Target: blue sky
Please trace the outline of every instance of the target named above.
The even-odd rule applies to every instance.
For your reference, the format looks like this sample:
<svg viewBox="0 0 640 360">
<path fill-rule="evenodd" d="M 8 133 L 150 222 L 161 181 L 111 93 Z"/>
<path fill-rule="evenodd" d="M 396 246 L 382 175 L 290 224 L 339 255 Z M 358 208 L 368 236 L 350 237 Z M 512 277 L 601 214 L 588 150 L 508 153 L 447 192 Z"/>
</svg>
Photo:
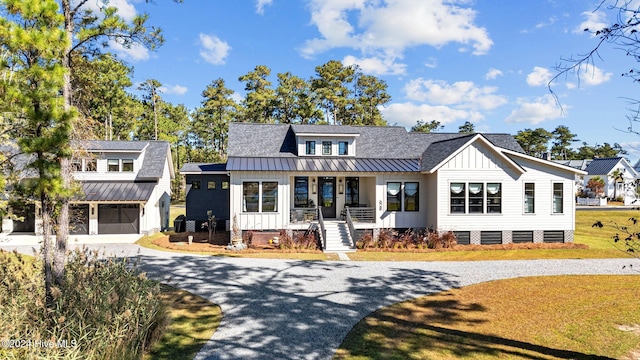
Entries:
<svg viewBox="0 0 640 360">
<path fill-rule="evenodd" d="M 238 99 L 242 99 L 244 86 L 237 78 L 264 64 L 272 70 L 272 84 L 277 87 L 276 74 L 288 71 L 305 79 L 314 76 L 315 67 L 333 59 L 349 64 L 358 64 L 363 71 L 386 81 L 392 100 L 382 111 L 389 124 L 411 127 L 418 120 L 437 120 L 446 126 L 443 131 L 454 132 L 466 121 L 472 122 L 478 131 L 516 134 L 521 129 L 542 127 L 550 131 L 565 124 L 582 140 L 592 145 L 617 142 L 630 152 L 629 158 L 634 162 L 640 155 L 640 136 L 623 132 L 629 125 L 628 98 L 636 98 L 638 85 L 619 75 L 636 65 L 623 51 L 605 47 L 594 63 L 582 72 L 580 78 L 573 75 L 561 78 L 553 87 L 562 105 L 562 111 L 546 88 L 547 83 L 562 59 L 583 54 L 596 44 L 597 39 L 582 30 L 586 27 L 596 29 L 612 22 L 617 14 L 598 6 L 602 0 L 520 0 L 516 1 L 462 0 L 186 0 L 181 4 L 160 0 L 150 4 L 140 0 L 110 0 L 125 18 L 144 12 L 150 14 L 150 24 L 162 28 L 167 42 L 154 53 L 141 48 L 126 50 L 113 46 L 116 53 L 134 67 L 134 81 L 140 82 L 153 77 L 163 83 L 163 99 L 193 109 L 202 103 L 201 93 L 214 79 L 223 78 Z"/>
</svg>

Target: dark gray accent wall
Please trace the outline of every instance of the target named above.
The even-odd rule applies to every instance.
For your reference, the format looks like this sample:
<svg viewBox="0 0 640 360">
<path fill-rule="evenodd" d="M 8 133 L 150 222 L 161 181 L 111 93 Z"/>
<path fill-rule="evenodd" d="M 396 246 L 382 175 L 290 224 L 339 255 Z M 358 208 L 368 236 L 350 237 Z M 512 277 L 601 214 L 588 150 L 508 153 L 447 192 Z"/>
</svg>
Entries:
<svg viewBox="0 0 640 360">
<path fill-rule="evenodd" d="M 190 174 L 186 176 L 186 184 L 188 185 L 195 181 L 200 181 L 200 189 L 191 188 L 186 198 L 186 220 L 198 220 L 200 221 L 207 220 L 207 210 L 212 210 L 217 220 L 221 221 L 226 220 L 230 220 L 230 190 L 228 186 L 225 190 L 223 187 L 223 182 L 230 183 L 230 177 L 225 174 Z M 208 182 L 215 182 L 215 189 L 208 189 Z M 219 223 L 217 228 L 224 228 L 224 223 Z"/>
</svg>

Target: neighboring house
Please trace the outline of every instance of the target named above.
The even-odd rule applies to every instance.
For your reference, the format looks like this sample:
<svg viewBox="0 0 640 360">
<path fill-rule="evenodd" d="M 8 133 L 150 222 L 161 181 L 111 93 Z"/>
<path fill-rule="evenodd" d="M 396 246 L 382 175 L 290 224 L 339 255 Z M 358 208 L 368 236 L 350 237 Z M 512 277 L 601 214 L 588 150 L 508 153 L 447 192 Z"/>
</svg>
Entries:
<svg viewBox="0 0 640 360">
<path fill-rule="evenodd" d="M 591 178 L 598 177 L 604 181 L 604 196 L 610 199 L 622 197 L 625 205 L 630 205 L 637 202 L 636 187 L 636 181 L 640 179 L 640 175 L 632 165 L 623 157 L 614 157 L 610 158 L 599 158 L 583 160 L 554 160 L 556 162 L 582 170 L 588 173 L 581 178 L 581 190 L 586 190 L 586 186 Z M 616 175 L 620 175 L 617 180 Z"/>
<path fill-rule="evenodd" d="M 374 235 L 381 229 L 427 228 L 442 231 L 454 231 L 460 243 L 572 242 L 575 223 L 574 176 L 585 172 L 569 167 L 526 155 L 510 134 L 411 133 L 402 127 L 387 127 L 232 123 L 229 128 L 227 172 L 230 180 L 228 213 L 241 231 L 305 230 L 320 222 L 326 248 L 352 247 L 360 231 L 373 231 Z M 183 168 L 193 191 L 193 181 L 200 181 L 200 189 L 204 188 L 206 171 L 186 164 Z M 194 205 L 187 196 L 187 212 Z"/>
<path fill-rule="evenodd" d="M 72 202 L 70 209 L 71 226 L 70 233 L 77 235 L 112 234 L 147 234 L 165 230 L 169 227 L 169 218 L 171 183 L 174 174 L 169 143 L 162 141 L 86 141 L 80 147 L 84 150 L 76 152 L 72 162 L 74 179 L 78 181 L 81 192 Z M 24 217 L 24 221 L 3 219 L 3 232 L 38 232 L 40 220 L 36 215 L 38 206 L 37 203 L 19 211 Z"/>
</svg>

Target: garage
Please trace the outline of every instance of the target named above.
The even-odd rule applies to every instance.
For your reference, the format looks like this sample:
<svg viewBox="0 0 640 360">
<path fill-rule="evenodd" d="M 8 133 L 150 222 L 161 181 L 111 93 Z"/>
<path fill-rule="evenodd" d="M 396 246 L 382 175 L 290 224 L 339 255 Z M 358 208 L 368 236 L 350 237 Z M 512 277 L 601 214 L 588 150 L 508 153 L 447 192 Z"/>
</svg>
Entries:
<svg viewBox="0 0 640 360">
<path fill-rule="evenodd" d="M 75 204 L 69 206 L 69 213 L 70 219 L 69 230 L 69 234 L 74 235 L 89 235 L 89 204 Z"/>
<path fill-rule="evenodd" d="M 138 204 L 99 204 L 98 209 L 98 234 L 135 234 L 139 233 L 140 219 L 140 212 Z"/>
</svg>

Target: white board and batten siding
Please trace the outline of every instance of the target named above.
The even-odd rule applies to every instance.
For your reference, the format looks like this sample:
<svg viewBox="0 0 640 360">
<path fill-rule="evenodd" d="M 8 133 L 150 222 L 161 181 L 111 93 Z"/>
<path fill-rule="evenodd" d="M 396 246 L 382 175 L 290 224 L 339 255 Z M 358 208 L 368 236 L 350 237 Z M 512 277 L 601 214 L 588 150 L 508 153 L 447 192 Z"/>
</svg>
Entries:
<svg viewBox="0 0 640 360">
<path fill-rule="evenodd" d="M 283 172 L 245 171 L 237 171 L 230 174 L 230 211 L 231 221 L 236 215 L 238 225 L 241 230 L 274 230 L 286 228 L 289 222 L 290 212 L 290 174 Z M 243 182 L 250 182 L 253 181 L 257 182 L 274 181 L 278 182 L 277 207 L 277 212 L 244 212 L 242 207 L 243 201 Z"/>
<path fill-rule="evenodd" d="M 377 227 L 382 228 L 423 228 L 428 226 L 425 222 L 428 208 L 427 185 L 425 176 L 421 174 L 401 173 L 386 173 L 380 174 L 376 177 L 376 196 L 377 200 L 375 205 L 376 209 Z M 404 182 L 418 182 L 419 200 L 418 211 L 387 211 L 387 182 L 401 182 L 404 190 Z"/>
<path fill-rule="evenodd" d="M 544 162 L 511 155 L 507 155 L 511 160 L 519 165 L 524 171 L 518 169 L 501 154 L 482 144 L 474 143 L 464 149 L 442 166 L 437 172 L 437 228 L 442 231 L 496 231 L 509 230 L 513 231 L 548 230 L 573 230 L 575 222 L 575 205 L 573 199 L 575 195 L 574 173 L 569 170 L 560 168 Z M 472 183 L 488 183 L 500 183 L 502 193 L 500 214 L 483 214 L 452 214 L 450 210 L 450 184 L 458 182 L 467 184 Z M 535 214 L 526 214 L 524 208 L 525 183 L 535 183 Z M 563 183 L 563 214 L 553 214 L 553 183 Z"/>
</svg>

